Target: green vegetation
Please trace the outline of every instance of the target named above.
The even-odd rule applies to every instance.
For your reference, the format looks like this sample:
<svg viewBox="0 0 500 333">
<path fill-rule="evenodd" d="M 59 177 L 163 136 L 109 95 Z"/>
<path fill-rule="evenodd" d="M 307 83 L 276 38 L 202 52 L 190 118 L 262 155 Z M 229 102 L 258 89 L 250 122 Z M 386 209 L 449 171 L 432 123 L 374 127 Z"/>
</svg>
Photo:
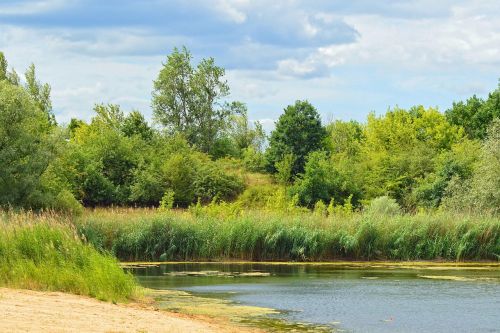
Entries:
<svg viewBox="0 0 500 333">
<path fill-rule="evenodd" d="M 133 297 L 136 291 L 136 284 L 134 278 L 119 267 L 116 259 L 110 255 L 100 253 L 80 239 L 69 222 L 62 217 L 48 214 L 39 216 L 28 213 L 24 214 L 4 213 L 0 215 L 0 286 L 41 290 L 62 291 L 94 297 L 102 300 L 117 301 L 124 301 Z"/>
<path fill-rule="evenodd" d="M 299 261 L 352 260 L 432 260 L 436 259 L 457 260 L 498 260 L 500 253 L 500 222 L 498 218 L 443 214 L 418 214 L 413 216 L 401 215 L 395 202 L 386 199 L 377 201 L 363 214 L 354 214 L 337 209 L 330 214 L 315 214 L 295 208 L 285 214 L 271 211 L 254 211 L 242 210 L 230 205 L 193 206 L 189 212 L 146 210 L 97 210 L 81 217 L 77 223 L 79 232 L 100 251 L 112 251 L 120 260 L 133 261 L 201 260 L 255 260 L 259 261 L 288 260 Z"/>
<path fill-rule="evenodd" d="M 150 124 L 139 111 L 124 112 L 117 104 L 95 104 L 93 117 L 88 121 L 73 118 L 69 124 L 57 124 L 52 111 L 49 84 L 40 84 L 31 65 L 22 82 L 14 70 L 8 71 L 7 61 L 0 51 L 0 209 L 53 210 L 67 214 L 76 221 L 78 233 L 102 253 L 110 252 L 124 260 L 167 260 L 228 259 L 273 260 L 396 259 L 499 260 L 500 168 L 500 86 L 485 100 L 475 97 L 455 104 L 445 113 L 419 105 L 409 109 L 393 108 L 382 114 L 369 113 L 366 122 L 336 120 L 324 125 L 316 108 L 307 101 L 297 101 L 285 108 L 268 140 L 261 124 L 249 120 L 247 107 L 243 102 L 229 100 L 230 88 L 224 78 L 225 72 L 212 58 L 202 60 L 194 67 L 190 52 L 184 48 L 169 55 L 154 83 L 152 101 L 155 124 Z M 133 283 L 107 254 L 100 255 L 84 242 L 74 238 L 73 231 L 58 223 L 11 224 L 7 213 L 1 235 L 2 277 L 4 284 L 73 291 L 107 299 L 120 299 L 130 295 Z M 115 207 L 111 210 L 97 209 L 93 214 L 85 213 L 84 207 Z M 116 207 L 154 207 L 150 209 L 128 210 Z M 58 274 L 48 274 L 56 266 Z"/>
<path fill-rule="evenodd" d="M 49 85 L 40 83 L 32 65 L 25 73 L 23 83 L 14 70 L 9 71 L 6 58 L 0 52 L 0 208 L 49 209 L 78 214 L 86 207 L 126 206 L 137 207 L 186 208 L 198 202 L 202 205 L 240 202 L 250 209 L 274 206 L 275 210 L 287 211 L 289 206 L 299 206 L 318 211 L 341 206 L 343 210 L 360 211 L 378 197 L 387 197 L 395 200 L 404 214 L 414 214 L 422 210 L 497 216 L 500 208 L 500 144 L 500 86 L 483 99 L 473 96 L 465 102 L 457 102 L 445 113 L 418 105 L 409 109 L 393 108 L 382 114 L 369 113 L 366 122 L 336 120 L 325 125 L 315 107 L 307 101 L 297 101 L 285 108 L 268 140 L 261 124 L 249 120 L 247 107 L 243 102 L 230 100 L 230 88 L 225 79 L 225 70 L 208 57 L 193 65 L 191 53 L 185 48 L 175 49 L 167 58 L 154 82 L 152 97 L 154 124 L 150 124 L 139 111 L 124 112 L 119 105 L 95 104 L 94 117 L 89 121 L 74 119 L 68 124 L 56 124 L 52 109 Z M 251 177 L 267 178 L 265 183 L 251 184 Z"/>
</svg>

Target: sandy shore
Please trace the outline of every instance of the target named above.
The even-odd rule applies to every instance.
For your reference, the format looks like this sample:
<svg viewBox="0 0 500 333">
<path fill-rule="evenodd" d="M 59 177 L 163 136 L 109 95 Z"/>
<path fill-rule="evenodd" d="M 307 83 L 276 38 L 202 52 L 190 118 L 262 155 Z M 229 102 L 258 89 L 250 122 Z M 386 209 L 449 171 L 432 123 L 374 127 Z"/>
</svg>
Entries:
<svg viewBox="0 0 500 333">
<path fill-rule="evenodd" d="M 70 332 L 139 332 L 143 333 L 168 332 L 250 332 L 251 330 L 233 326 L 229 323 L 219 322 L 213 319 L 189 316 L 156 310 L 152 307 L 140 304 L 115 305 L 86 297 L 56 292 L 45 292 L 0 288 L 0 332 L 49 332 L 53 333 Z"/>
</svg>

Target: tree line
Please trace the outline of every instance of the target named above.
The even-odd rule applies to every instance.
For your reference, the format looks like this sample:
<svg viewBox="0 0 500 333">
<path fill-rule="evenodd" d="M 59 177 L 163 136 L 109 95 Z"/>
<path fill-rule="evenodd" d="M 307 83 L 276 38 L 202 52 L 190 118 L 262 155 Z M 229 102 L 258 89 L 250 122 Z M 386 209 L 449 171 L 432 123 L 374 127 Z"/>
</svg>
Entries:
<svg viewBox="0 0 500 333">
<path fill-rule="evenodd" d="M 259 122 L 250 122 L 246 105 L 238 101 L 227 101 L 231 90 L 224 78 L 224 68 L 217 66 L 213 58 L 203 59 L 195 65 L 188 49 L 176 49 L 168 56 L 154 83 L 151 104 L 155 121 L 151 125 L 139 111 L 125 112 L 116 104 L 96 104 L 91 121 L 73 119 L 65 126 L 56 123 L 50 98 L 50 86 L 37 80 L 34 64 L 30 66 L 22 78 L 9 67 L 4 55 L 0 51 L 0 206 L 78 211 L 84 206 L 171 206 L 186 207 L 196 202 L 229 201 L 236 199 L 245 189 L 245 173 L 268 173 L 293 204 L 311 208 L 316 205 L 341 204 L 355 209 L 380 196 L 392 197 L 409 213 L 421 209 L 451 208 L 463 210 L 498 213 L 500 208 L 500 85 L 484 99 L 473 96 L 465 101 L 456 102 L 443 113 L 434 108 L 416 106 L 406 110 L 396 107 L 381 115 L 370 113 L 365 122 L 336 120 L 324 125 L 317 110 L 307 101 L 298 101 L 286 107 L 268 138 Z"/>
</svg>

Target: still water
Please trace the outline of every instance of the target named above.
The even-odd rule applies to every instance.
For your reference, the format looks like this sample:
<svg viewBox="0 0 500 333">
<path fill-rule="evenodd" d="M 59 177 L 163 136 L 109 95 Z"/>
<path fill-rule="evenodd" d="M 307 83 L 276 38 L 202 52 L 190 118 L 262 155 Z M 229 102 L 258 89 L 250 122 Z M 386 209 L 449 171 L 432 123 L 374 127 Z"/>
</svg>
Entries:
<svg viewBox="0 0 500 333">
<path fill-rule="evenodd" d="M 178 263 L 131 269 L 142 285 L 154 289 L 180 290 L 206 297 L 229 299 L 236 304 L 271 308 L 279 311 L 278 317 L 287 321 L 325 325 L 333 331 L 356 332 L 500 332 L 500 266 L 481 267 L 411 266 L 367 264 L 303 264 L 238 264 L 216 263 Z"/>
</svg>

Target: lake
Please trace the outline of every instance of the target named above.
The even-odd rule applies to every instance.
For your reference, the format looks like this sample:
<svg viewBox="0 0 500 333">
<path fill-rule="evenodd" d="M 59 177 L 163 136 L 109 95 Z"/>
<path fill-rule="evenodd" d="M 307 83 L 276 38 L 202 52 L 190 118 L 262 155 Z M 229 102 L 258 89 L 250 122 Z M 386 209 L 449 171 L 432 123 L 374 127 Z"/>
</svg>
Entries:
<svg viewBox="0 0 500 333">
<path fill-rule="evenodd" d="M 319 330 L 353 332 L 500 332 L 500 266 L 454 266 L 423 264 L 351 263 L 315 264 L 205 263 L 170 263 L 131 269 L 143 286 L 158 290 L 179 290 L 208 299 L 223 300 L 231 305 L 245 305 L 279 310 L 277 314 L 266 314 L 265 318 L 281 320 L 288 323 L 306 323 L 305 327 L 310 330 Z M 176 310 L 176 306 L 165 303 L 165 307 Z"/>
</svg>

